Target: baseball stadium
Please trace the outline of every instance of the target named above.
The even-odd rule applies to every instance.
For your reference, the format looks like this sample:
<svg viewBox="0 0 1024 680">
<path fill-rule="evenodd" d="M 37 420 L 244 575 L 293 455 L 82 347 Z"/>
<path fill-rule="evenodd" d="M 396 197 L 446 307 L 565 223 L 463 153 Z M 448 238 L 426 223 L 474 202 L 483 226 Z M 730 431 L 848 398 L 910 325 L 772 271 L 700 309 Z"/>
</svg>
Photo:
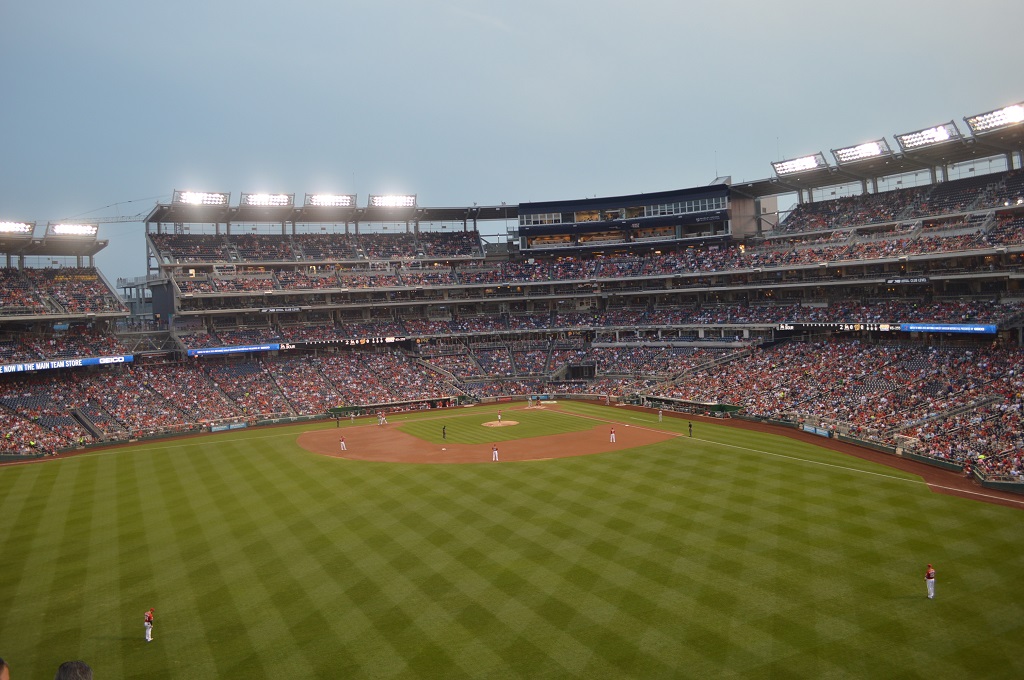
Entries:
<svg viewBox="0 0 1024 680">
<path fill-rule="evenodd" d="M 873 141 L 770 163 L 762 180 L 736 183 L 729 176 L 671 191 L 486 206 L 428 207 L 414 195 L 270 194 L 179 189 L 144 215 L 146 276 L 110 281 L 96 265 L 101 221 L 40 225 L 2 215 L 0 293 L 0 651 L 24 677 L 43 677 L 64 659 L 83 658 L 103 678 L 959 678 L 1024 676 L 1024 513 L 1024 103 Z M 934 598 L 926 596 L 925 567 L 935 567 Z"/>
</svg>

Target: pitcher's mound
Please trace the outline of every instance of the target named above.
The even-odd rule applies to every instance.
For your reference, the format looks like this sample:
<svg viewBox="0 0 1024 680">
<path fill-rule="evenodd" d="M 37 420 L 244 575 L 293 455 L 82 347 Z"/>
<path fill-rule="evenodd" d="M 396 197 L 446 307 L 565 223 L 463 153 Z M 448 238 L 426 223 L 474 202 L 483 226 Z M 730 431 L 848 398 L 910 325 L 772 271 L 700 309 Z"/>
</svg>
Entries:
<svg viewBox="0 0 1024 680">
<path fill-rule="evenodd" d="M 488 427 L 499 427 L 519 425 L 519 421 L 504 420 L 502 421 L 490 421 L 482 423 L 483 426 Z"/>
</svg>

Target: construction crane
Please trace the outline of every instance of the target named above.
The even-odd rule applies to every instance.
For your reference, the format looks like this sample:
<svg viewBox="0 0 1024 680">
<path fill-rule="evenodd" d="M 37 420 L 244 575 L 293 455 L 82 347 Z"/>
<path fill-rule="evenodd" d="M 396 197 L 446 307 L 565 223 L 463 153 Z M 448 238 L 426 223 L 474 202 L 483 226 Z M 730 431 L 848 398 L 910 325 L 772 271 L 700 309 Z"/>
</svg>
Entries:
<svg viewBox="0 0 1024 680">
<path fill-rule="evenodd" d="M 60 221 L 64 222 L 79 221 L 91 224 L 104 224 L 144 222 L 146 217 L 149 213 L 148 211 L 130 216 L 114 216 L 88 217 L 70 218 Z"/>
<path fill-rule="evenodd" d="M 119 215 L 96 217 L 88 217 L 89 213 L 84 213 L 74 217 L 65 218 L 62 222 L 68 222 L 79 221 L 94 224 L 137 223 L 143 222 L 151 210 L 147 210 L 134 215 L 126 216 Z M 161 199 L 167 197 L 157 196 L 118 202 L 106 205 L 89 212 L 95 212 L 128 204 Z"/>
</svg>

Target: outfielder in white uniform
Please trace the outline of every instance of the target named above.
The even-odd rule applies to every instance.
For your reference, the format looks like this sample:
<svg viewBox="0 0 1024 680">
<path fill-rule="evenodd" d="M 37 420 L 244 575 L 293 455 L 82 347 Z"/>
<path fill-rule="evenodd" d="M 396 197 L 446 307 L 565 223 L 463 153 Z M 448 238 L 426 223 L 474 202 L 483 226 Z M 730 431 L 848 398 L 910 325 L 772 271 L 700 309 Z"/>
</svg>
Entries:
<svg viewBox="0 0 1024 680">
<path fill-rule="evenodd" d="M 931 564 L 928 563 L 925 576 L 927 591 L 927 595 L 928 599 L 934 599 L 935 589 L 935 577 L 936 573 Z"/>
<path fill-rule="evenodd" d="M 153 641 L 152 633 L 154 621 L 154 616 L 155 610 L 151 607 L 145 614 L 144 618 L 145 636 L 146 641 L 149 642 Z"/>
</svg>

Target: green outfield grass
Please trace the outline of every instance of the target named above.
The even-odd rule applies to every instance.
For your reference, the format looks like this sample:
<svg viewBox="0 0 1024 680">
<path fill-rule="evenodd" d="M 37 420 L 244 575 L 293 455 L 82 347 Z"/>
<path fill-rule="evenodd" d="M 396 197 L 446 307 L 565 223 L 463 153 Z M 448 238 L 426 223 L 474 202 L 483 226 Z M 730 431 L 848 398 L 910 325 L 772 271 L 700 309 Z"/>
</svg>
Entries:
<svg viewBox="0 0 1024 680">
<path fill-rule="evenodd" d="M 297 433 L 334 424 L 243 431 L 101 451 L 66 459 L 0 469 L 0 655 L 12 664 L 12 679 L 51 677 L 61 660 L 84 658 L 98 678 L 749 678 L 1014 678 L 1024 676 L 1024 547 L 1024 514 L 1017 510 L 931 493 L 918 478 L 796 441 L 699 423 L 693 434 L 644 448 L 539 462 L 454 465 L 383 464 L 322 457 L 297 448 Z M 462 409 L 388 418 L 393 426 L 435 442 L 445 422 L 451 440 L 469 443 L 590 428 L 595 419 L 685 433 L 686 421 L 612 408 L 566 402 L 556 411 L 519 412 L 503 407 L 503 417 L 530 423 L 522 428 L 480 428 L 497 408 Z M 927 601 L 922 574 L 928 561 L 938 568 L 937 599 Z M 143 611 L 156 608 L 155 642 L 144 643 Z"/>
</svg>

